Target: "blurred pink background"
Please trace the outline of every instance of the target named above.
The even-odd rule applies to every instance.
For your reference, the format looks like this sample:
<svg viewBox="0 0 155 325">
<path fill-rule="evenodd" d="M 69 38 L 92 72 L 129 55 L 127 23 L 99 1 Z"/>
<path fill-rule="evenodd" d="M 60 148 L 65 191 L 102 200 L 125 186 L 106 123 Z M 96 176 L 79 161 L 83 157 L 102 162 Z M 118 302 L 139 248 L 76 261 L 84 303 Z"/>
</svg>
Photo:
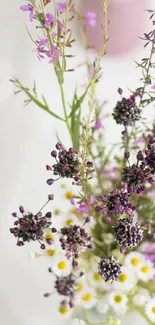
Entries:
<svg viewBox="0 0 155 325">
<path fill-rule="evenodd" d="M 146 15 L 144 11 L 145 9 L 149 9 L 149 0 L 108 0 L 109 5 L 108 10 L 108 19 L 110 20 L 109 29 L 109 40 L 108 44 L 107 49 L 108 54 L 120 54 L 125 53 L 133 49 L 137 45 L 139 36 L 142 36 L 145 28 L 145 19 Z M 101 50 L 103 43 L 103 31 L 101 25 L 103 25 L 103 13 L 101 8 L 104 0 L 80 0 L 79 10 L 83 16 L 88 11 L 92 11 L 96 13 L 96 25 L 94 28 L 87 25 L 86 35 L 87 41 L 89 46 Z"/>
</svg>

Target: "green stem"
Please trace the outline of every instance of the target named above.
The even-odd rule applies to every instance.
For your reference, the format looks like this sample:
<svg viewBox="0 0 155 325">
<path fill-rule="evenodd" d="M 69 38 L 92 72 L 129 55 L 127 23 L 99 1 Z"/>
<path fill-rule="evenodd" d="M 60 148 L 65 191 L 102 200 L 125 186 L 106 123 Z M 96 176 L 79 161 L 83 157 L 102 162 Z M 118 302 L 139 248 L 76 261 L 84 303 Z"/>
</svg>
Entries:
<svg viewBox="0 0 155 325">
<path fill-rule="evenodd" d="M 140 101 L 139 106 L 141 106 L 143 99 L 143 98 L 145 94 L 145 90 L 147 85 L 147 81 L 149 77 L 149 72 L 151 67 L 151 63 L 154 52 L 154 43 L 152 40 L 152 45 L 151 50 L 150 57 L 148 61 L 148 65 L 145 71 L 146 72 L 145 81 L 144 79 L 144 84 L 142 92 Z M 155 30 L 154 32 L 154 41 L 155 39 Z"/>
<path fill-rule="evenodd" d="M 58 84 L 60 85 L 60 89 L 62 102 L 64 113 L 65 120 L 67 128 L 71 137 L 72 140 L 72 135 L 70 125 L 68 121 L 67 111 L 66 107 L 65 98 L 64 92 L 63 85 L 62 83 Z"/>
</svg>

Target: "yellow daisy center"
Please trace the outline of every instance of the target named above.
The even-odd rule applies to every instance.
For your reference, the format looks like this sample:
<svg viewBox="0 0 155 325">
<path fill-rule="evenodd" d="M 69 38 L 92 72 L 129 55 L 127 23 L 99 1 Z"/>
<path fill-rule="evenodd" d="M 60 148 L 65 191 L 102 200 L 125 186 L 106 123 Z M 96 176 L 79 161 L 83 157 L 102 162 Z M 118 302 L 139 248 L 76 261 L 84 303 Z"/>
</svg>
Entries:
<svg viewBox="0 0 155 325">
<path fill-rule="evenodd" d="M 140 262 L 139 258 L 134 257 L 136 258 L 132 258 L 131 262 L 133 266 L 136 266 L 140 264 Z"/>
<path fill-rule="evenodd" d="M 56 252 L 57 251 L 53 249 L 50 249 L 46 250 L 47 255 L 50 256 L 54 256 Z"/>
<path fill-rule="evenodd" d="M 66 269 L 66 267 L 67 265 L 65 261 L 60 261 L 57 265 L 58 269 L 62 270 Z"/>
<path fill-rule="evenodd" d="M 114 301 L 117 303 L 121 303 L 122 301 L 122 296 L 118 295 L 117 294 L 114 298 Z"/>
<path fill-rule="evenodd" d="M 82 301 L 89 302 L 91 300 L 92 296 L 90 293 L 85 293 L 87 294 L 83 295 L 82 299 L 84 300 Z"/>
<path fill-rule="evenodd" d="M 69 191 L 65 193 L 65 197 L 68 201 L 69 200 L 72 198 L 73 194 L 71 191 Z"/>
<path fill-rule="evenodd" d="M 68 312 L 68 308 L 65 306 L 60 306 L 59 308 L 59 312 L 62 314 L 66 314 Z"/>
<path fill-rule="evenodd" d="M 119 278 L 119 282 L 123 283 L 124 282 L 127 280 L 127 275 L 122 273 L 123 274 L 120 274 Z"/>
<path fill-rule="evenodd" d="M 152 309 L 152 313 L 155 314 L 155 306 L 153 306 Z"/>
<path fill-rule="evenodd" d="M 142 272 L 144 273 L 148 273 L 150 268 L 147 266 L 143 266 L 141 269 Z"/>
<path fill-rule="evenodd" d="M 97 273 L 93 273 L 95 274 L 93 276 L 95 281 L 100 281 L 101 280 L 101 276 Z"/>
<path fill-rule="evenodd" d="M 76 291 L 82 291 L 83 289 L 83 284 L 79 282 L 77 285 Z"/>
<path fill-rule="evenodd" d="M 70 226 L 72 224 L 73 220 L 74 219 L 70 218 L 66 220 L 66 226 Z"/>
<path fill-rule="evenodd" d="M 57 216 L 61 214 L 59 213 L 62 212 L 58 209 L 56 209 L 52 212 L 55 213 L 53 214 Z"/>
<path fill-rule="evenodd" d="M 46 240 L 51 239 L 53 242 L 54 240 L 54 236 L 51 234 L 49 233 L 45 235 L 45 238 Z"/>
</svg>

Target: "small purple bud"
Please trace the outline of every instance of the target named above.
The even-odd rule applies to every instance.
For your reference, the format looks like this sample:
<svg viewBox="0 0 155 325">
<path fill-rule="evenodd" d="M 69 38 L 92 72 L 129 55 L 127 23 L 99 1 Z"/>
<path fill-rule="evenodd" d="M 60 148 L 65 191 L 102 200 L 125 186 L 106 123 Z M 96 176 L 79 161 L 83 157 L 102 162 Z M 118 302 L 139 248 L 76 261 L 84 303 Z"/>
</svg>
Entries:
<svg viewBox="0 0 155 325">
<path fill-rule="evenodd" d="M 124 91 L 120 88 L 118 88 L 118 92 L 121 96 L 123 92 Z"/>
<path fill-rule="evenodd" d="M 49 179 L 46 181 L 48 185 L 52 185 L 54 183 L 54 179 Z"/>
<path fill-rule="evenodd" d="M 69 301 L 69 305 L 71 309 L 72 308 L 74 307 L 74 303 L 71 301 Z"/>
<path fill-rule="evenodd" d="M 18 241 L 17 244 L 17 246 L 23 246 L 25 244 L 21 241 Z"/>
<path fill-rule="evenodd" d="M 125 130 L 120 133 L 125 137 L 127 134 L 127 132 Z"/>
<path fill-rule="evenodd" d="M 125 254 L 126 250 L 126 248 L 125 247 L 121 247 L 120 249 L 120 253 L 123 254 Z"/>
<path fill-rule="evenodd" d="M 87 163 L 87 167 L 91 168 L 92 166 L 93 168 L 93 162 L 89 161 Z"/>
<path fill-rule="evenodd" d="M 140 150 L 137 155 L 137 159 L 140 161 L 143 161 L 144 158 L 141 150 Z"/>
<path fill-rule="evenodd" d="M 74 177 L 75 182 L 78 182 L 80 178 L 77 176 Z"/>
<path fill-rule="evenodd" d="M 52 233 L 56 233 L 57 232 L 56 228 L 53 227 L 52 229 Z"/>
<path fill-rule="evenodd" d="M 51 212 L 47 212 L 45 216 L 47 218 L 51 218 L 52 217 L 52 213 Z"/>
<path fill-rule="evenodd" d="M 51 152 L 51 156 L 55 158 L 57 157 L 57 153 L 56 150 L 54 150 Z"/>
<path fill-rule="evenodd" d="M 103 197 L 102 196 L 98 196 L 96 197 L 97 201 L 102 202 L 103 201 Z"/>
<path fill-rule="evenodd" d="M 46 165 L 46 170 L 50 171 L 51 170 L 53 169 L 48 165 Z"/>
<path fill-rule="evenodd" d="M 134 225 L 131 229 L 131 232 L 137 232 L 137 230 L 135 226 Z"/>
<path fill-rule="evenodd" d="M 82 277 L 85 273 L 86 272 L 81 271 L 79 276 Z"/>
<path fill-rule="evenodd" d="M 124 155 L 124 156 L 127 160 L 128 158 L 129 160 L 130 154 L 129 152 L 125 152 Z"/>
<path fill-rule="evenodd" d="M 69 148 L 69 152 L 71 153 L 75 153 L 75 149 L 73 148 Z"/>
<path fill-rule="evenodd" d="M 49 293 L 46 293 L 45 292 L 44 297 L 48 297 L 52 294 Z"/>
<path fill-rule="evenodd" d="M 72 265 L 73 269 L 77 269 L 78 267 L 78 262 L 74 260 L 73 259 Z"/>
<path fill-rule="evenodd" d="M 91 219 L 89 218 L 91 217 L 86 217 L 85 222 L 88 223 L 89 223 Z"/>
<path fill-rule="evenodd" d="M 92 249 L 93 248 L 92 244 L 90 244 L 86 247 L 89 249 Z"/>
<path fill-rule="evenodd" d="M 62 150 L 62 145 L 58 143 L 57 143 L 55 147 L 56 147 L 57 150 Z"/>
<path fill-rule="evenodd" d="M 111 223 L 112 221 L 111 217 L 109 216 L 108 215 L 105 219 L 106 224 L 107 223 Z"/>
<path fill-rule="evenodd" d="M 16 218 L 17 217 L 17 213 L 15 211 L 14 213 L 13 211 L 12 216 Z"/>
<path fill-rule="evenodd" d="M 48 196 L 48 200 L 54 200 L 54 194 L 49 194 Z"/>
<path fill-rule="evenodd" d="M 68 304 L 67 303 L 66 300 L 62 300 L 64 301 L 61 301 L 61 306 L 64 307 Z"/>
<path fill-rule="evenodd" d="M 89 200 L 91 205 L 95 203 L 94 202 L 95 200 L 93 195 L 91 195 Z"/>
<path fill-rule="evenodd" d="M 96 212 L 100 212 L 102 209 L 102 207 L 96 206 L 95 209 Z"/>
<path fill-rule="evenodd" d="M 23 215 L 24 211 L 24 208 L 25 207 L 21 206 L 20 205 L 19 210 Z"/>
<path fill-rule="evenodd" d="M 44 250 L 46 248 L 45 244 L 41 244 L 40 247 L 40 248 Z"/>
</svg>

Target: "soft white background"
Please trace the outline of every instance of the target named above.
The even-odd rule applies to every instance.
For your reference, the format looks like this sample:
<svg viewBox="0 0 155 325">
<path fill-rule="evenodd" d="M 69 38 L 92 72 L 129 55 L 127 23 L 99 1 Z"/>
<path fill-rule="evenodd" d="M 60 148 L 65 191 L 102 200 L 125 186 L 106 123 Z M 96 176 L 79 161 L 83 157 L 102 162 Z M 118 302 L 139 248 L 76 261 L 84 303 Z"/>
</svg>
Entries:
<svg viewBox="0 0 155 325">
<path fill-rule="evenodd" d="M 22 248 L 17 248 L 14 239 L 10 234 L 8 230 L 12 223 L 11 212 L 17 209 L 20 204 L 31 210 L 37 211 L 44 202 L 51 189 L 46 184 L 47 173 L 44 166 L 50 162 L 50 152 L 56 141 L 55 132 L 58 131 L 64 141 L 65 136 L 69 145 L 69 140 L 62 126 L 45 113 L 33 105 L 23 107 L 24 95 L 14 96 L 14 86 L 8 81 L 12 75 L 17 76 L 27 85 L 32 85 L 33 79 L 37 80 L 37 86 L 40 93 L 44 92 L 53 109 L 61 112 L 61 103 L 59 97 L 59 91 L 52 68 L 48 64 L 42 64 L 36 59 L 36 55 L 32 52 L 33 46 L 25 30 L 24 21 L 27 15 L 20 12 L 19 8 L 21 0 L 1 0 L 0 21 L 0 38 L 1 42 L 0 61 L 0 325 L 47 325 L 58 324 L 58 319 L 56 313 L 56 300 L 54 295 L 49 299 L 43 298 L 43 293 L 52 288 L 51 278 L 47 271 L 49 264 L 46 260 L 29 261 L 28 252 L 32 250 L 32 245 Z M 117 90 L 118 86 L 133 88 L 137 85 L 139 74 L 132 59 L 144 56 L 142 47 L 138 47 L 125 56 L 106 58 L 103 64 L 103 79 L 98 91 L 101 101 L 105 99 L 109 100 L 107 108 L 110 113 L 118 97 Z M 80 69 L 76 74 L 68 74 L 66 78 L 66 99 L 71 99 L 77 78 L 82 83 L 86 78 Z M 107 141 L 112 142 L 119 138 L 119 129 L 112 121 L 107 126 Z M 79 55 L 72 64 L 79 64 L 85 57 L 80 44 L 77 44 L 73 52 Z M 58 185 L 54 189 L 56 200 L 53 206 L 61 204 L 59 198 Z M 132 320 L 132 324 L 143 324 L 137 317 Z M 149 0 L 150 8 L 155 8 L 154 0 Z M 61 325 L 65 321 L 60 321 Z M 147 114 L 151 117 L 151 113 Z"/>
</svg>

